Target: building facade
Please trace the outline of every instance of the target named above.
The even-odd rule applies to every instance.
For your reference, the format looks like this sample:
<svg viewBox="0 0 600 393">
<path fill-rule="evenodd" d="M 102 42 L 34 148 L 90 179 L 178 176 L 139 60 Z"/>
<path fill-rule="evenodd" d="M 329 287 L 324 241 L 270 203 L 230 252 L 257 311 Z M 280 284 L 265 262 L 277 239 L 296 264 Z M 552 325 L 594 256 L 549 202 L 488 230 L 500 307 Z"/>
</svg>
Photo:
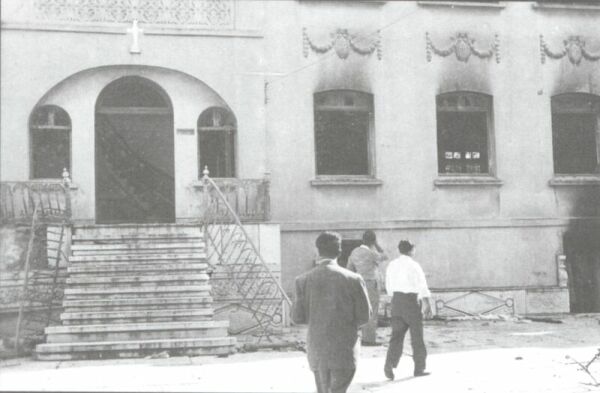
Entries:
<svg viewBox="0 0 600 393">
<path fill-rule="evenodd" d="M 212 177 L 246 179 L 269 184 L 262 192 L 270 214 L 250 219 L 271 234 L 263 242 L 275 242 L 268 261 L 281 267 L 282 286 L 290 293 L 294 277 L 313 266 L 315 236 L 322 230 L 336 230 L 344 236 L 345 256 L 366 228 L 375 230 L 388 254 L 395 255 L 397 241 L 406 238 L 417 244 L 417 255 L 434 290 L 437 314 L 501 312 L 528 313 L 583 311 L 600 306 L 586 301 L 600 296 L 594 228 L 600 217 L 600 7 L 590 4 L 523 2 L 263 1 L 208 0 L 147 2 L 139 1 L 94 2 L 34 0 L 2 2 L 1 181 L 62 182 L 64 173 L 69 177 L 74 221 L 89 224 L 141 222 L 184 223 L 199 219 L 203 168 L 208 167 Z"/>
</svg>

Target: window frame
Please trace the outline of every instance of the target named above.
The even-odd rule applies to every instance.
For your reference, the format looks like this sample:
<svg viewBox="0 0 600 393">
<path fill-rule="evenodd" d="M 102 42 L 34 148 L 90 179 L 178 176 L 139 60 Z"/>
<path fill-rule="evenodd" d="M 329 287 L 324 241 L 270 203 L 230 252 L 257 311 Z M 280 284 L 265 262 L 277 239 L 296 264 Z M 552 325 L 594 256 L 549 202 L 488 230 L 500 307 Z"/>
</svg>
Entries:
<svg viewBox="0 0 600 393">
<path fill-rule="evenodd" d="M 376 179 L 375 150 L 375 126 L 374 111 L 375 105 L 374 101 L 375 97 L 372 93 L 364 91 L 352 89 L 331 89 L 327 90 L 323 90 L 313 93 L 313 103 L 312 107 L 313 119 L 313 141 L 314 169 L 315 179 L 311 180 L 311 185 L 316 186 L 330 185 L 332 186 L 357 185 L 361 186 L 380 185 L 381 181 Z M 368 118 L 367 139 L 367 173 L 358 175 L 348 174 L 318 174 L 318 167 L 317 145 L 316 130 L 316 114 L 318 111 L 345 112 L 358 112 L 367 113 Z M 317 96 L 322 95 L 333 94 L 338 93 L 343 94 L 345 91 L 364 96 L 370 104 L 370 108 L 366 109 L 353 108 L 344 106 L 326 105 L 319 106 L 317 103 Z"/>
<path fill-rule="evenodd" d="M 202 180 L 204 167 L 203 169 L 201 162 L 200 136 L 202 132 L 210 132 L 208 133 L 220 132 L 231 133 L 232 141 L 231 156 L 232 164 L 231 170 L 234 176 L 228 177 L 215 177 L 213 173 L 208 175 L 214 178 L 218 178 L 233 179 L 238 177 L 238 148 L 237 133 L 238 131 L 237 120 L 233 112 L 228 108 L 224 106 L 209 106 L 202 111 L 198 117 L 196 123 L 196 139 L 197 155 L 198 175 L 198 179 Z M 234 125 L 212 126 L 201 126 L 200 122 L 204 114 L 216 109 L 223 111 L 225 117 L 230 119 Z"/>
<path fill-rule="evenodd" d="M 35 167 L 34 162 L 34 139 L 33 135 L 35 130 L 36 131 L 47 129 L 53 129 L 57 131 L 62 131 L 67 133 L 69 145 L 68 150 L 68 160 L 69 164 L 67 168 L 66 168 L 69 174 L 69 179 L 72 180 L 73 166 L 73 145 L 72 141 L 73 125 L 71 117 L 67 111 L 61 106 L 53 104 L 46 104 L 42 105 L 37 105 L 32 111 L 29 117 L 28 127 L 29 149 L 28 147 L 29 158 L 28 162 L 29 166 L 29 178 L 31 181 L 48 182 L 63 182 L 63 171 L 64 167 L 60 169 L 60 173 L 55 177 L 35 177 L 34 174 Z M 45 108 L 54 108 L 54 109 L 64 113 L 68 122 L 68 126 L 53 125 L 41 126 L 33 123 L 37 112 Z"/>
<path fill-rule="evenodd" d="M 553 175 L 554 179 L 551 181 L 551 185 L 564 185 L 595 182 L 596 178 L 600 178 L 600 96 L 595 94 L 576 92 L 564 92 L 550 96 L 550 107 L 551 125 L 550 129 L 552 145 L 552 153 Z M 556 114 L 588 114 L 595 115 L 595 126 L 596 164 L 595 172 L 567 173 L 556 173 L 554 136 L 555 132 L 553 119 Z M 555 108 L 561 104 L 554 104 L 555 99 L 566 96 L 576 97 L 576 99 L 585 98 L 595 101 L 595 105 L 597 106 L 597 110 L 592 109 L 588 110 L 576 107 L 570 108 Z"/>
<path fill-rule="evenodd" d="M 437 185 L 451 185 L 455 184 L 462 185 L 474 185 L 478 184 L 487 185 L 500 185 L 503 183 L 496 178 L 495 138 L 494 119 L 494 103 L 493 96 L 489 94 L 475 91 L 465 90 L 456 90 L 438 94 L 435 96 L 436 142 L 436 169 L 438 178 L 435 183 Z M 484 173 L 446 173 L 440 172 L 439 130 L 438 112 L 455 113 L 486 113 L 487 139 L 487 159 L 488 171 Z M 459 95 L 466 94 L 480 96 L 485 102 L 485 108 L 481 109 L 474 108 L 470 108 L 463 110 L 439 110 L 438 101 L 439 97 L 455 95 Z"/>
</svg>

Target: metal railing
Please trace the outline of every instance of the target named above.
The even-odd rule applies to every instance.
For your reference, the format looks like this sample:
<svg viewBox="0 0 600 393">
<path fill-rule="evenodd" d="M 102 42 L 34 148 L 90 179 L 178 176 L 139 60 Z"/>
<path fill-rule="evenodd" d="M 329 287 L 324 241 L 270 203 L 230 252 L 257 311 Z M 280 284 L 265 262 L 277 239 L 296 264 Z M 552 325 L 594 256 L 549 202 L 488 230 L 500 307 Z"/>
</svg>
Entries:
<svg viewBox="0 0 600 393">
<path fill-rule="evenodd" d="M 209 189 L 210 206 L 214 209 L 213 212 L 219 212 L 229 219 L 227 212 L 227 208 L 224 202 L 226 201 L 242 222 L 261 222 L 268 221 L 270 217 L 270 183 L 268 179 L 248 179 L 226 178 L 211 178 L 220 191 L 224 198 L 222 199 L 214 189 Z"/>
<path fill-rule="evenodd" d="M 271 270 L 243 225 L 239 216 L 215 180 L 211 179 L 206 168 L 203 178 L 204 189 L 203 200 L 204 207 L 203 214 L 203 224 L 207 247 L 207 258 L 215 271 L 220 270 L 224 271 L 235 293 L 239 306 L 250 313 L 254 323 L 237 331 L 232 331 L 231 334 L 240 334 L 258 330 L 261 337 L 267 337 L 275 330 L 285 326 L 288 308 L 292 303 L 281 286 L 279 280 Z"/>
<path fill-rule="evenodd" d="M 10 275 L 14 284 L 11 289 L 13 293 L 2 291 L 0 298 L 0 306 L 5 307 L 16 303 L 17 315 L 14 340 L 15 354 L 22 354 L 22 342 L 34 343 L 43 340 L 44 327 L 59 323 L 58 316 L 61 307 L 65 280 L 63 262 L 67 262 L 68 258 L 64 251 L 68 227 L 71 217 L 70 198 L 67 187 L 58 183 L 28 182 L 0 182 L 1 201 L 0 206 L 0 224 L 17 228 L 25 226 L 28 237 L 24 260 L 12 267 L 13 271 L 5 271 L 4 274 Z M 64 178 L 68 179 L 68 172 Z"/>
<path fill-rule="evenodd" d="M 71 200 L 66 186 L 59 182 L 53 183 L 37 181 L 30 181 L 26 182 L 0 182 L 0 224 L 13 223 L 18 223 L 25 224 L 31 222 L 34 212 L 37 206 L 37 216 L 40 221 L 45 223 L 54 222 L 61 222 L 66 218 L 70 217 L 71 213 Z"/>
</svg>

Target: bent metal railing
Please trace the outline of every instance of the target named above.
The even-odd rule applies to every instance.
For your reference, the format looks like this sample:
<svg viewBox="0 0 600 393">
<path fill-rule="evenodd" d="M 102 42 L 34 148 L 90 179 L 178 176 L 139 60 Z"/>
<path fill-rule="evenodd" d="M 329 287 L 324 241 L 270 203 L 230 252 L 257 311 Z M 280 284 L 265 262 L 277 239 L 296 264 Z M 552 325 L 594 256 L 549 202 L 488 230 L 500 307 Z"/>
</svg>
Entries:
<svg viewBox="0 0 600 393">
<path fill-rule="evenodd" d="M 67 184 L 37 182 L 0 182 L 0 225 L 11 226 L 18 231 L 24 227 L 28 238 L 24 257 L 3 272 L 3 282 L 11 283 L 0 291 L 0 307 L 5 311 L 16 308 L 17 314 L 14 341 L 15 354 L 21 354 L 22 342 L 35 343 L 43 340 L 44 327 L 59 323 L 58 315 L 61 307 L 65 281 L 64 264 L 68 258 L 64 250 L 64 244 L 67 239 L 67 228 L 70 223 L 71 211 L 70 198 Z M 64 180 L 68 180 L 67 172 Z M 8 267 L 2 264 L 3 269 Z"/>
<path fill-rule="evenodd" d="M 238 334 L 258 331 L 260 337 L 268 337 L 275 331 L 284 326 L 291 301 L 281 286 L 279 281 L 261 255 L 255 244 L 242 224 L 240 219 L 215 181 L 209 177 L 209 170 L 205 168 L 203 179 L 203 197 L 204 211 L 203 224 L 207 245 L 207 258 L 214 271 L 221 269 L 225 271 L 228 282 L 235 292 L 239 306 L 251 314 L 253 323 L 230 333 Z"/>
</svg>

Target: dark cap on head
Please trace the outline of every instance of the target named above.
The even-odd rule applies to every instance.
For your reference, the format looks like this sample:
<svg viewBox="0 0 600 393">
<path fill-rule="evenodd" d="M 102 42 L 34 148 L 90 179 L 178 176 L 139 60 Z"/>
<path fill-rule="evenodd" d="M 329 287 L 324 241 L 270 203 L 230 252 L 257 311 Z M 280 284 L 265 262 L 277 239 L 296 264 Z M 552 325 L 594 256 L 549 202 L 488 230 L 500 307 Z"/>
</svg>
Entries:
<svg viewBox="0 0 600 393">
<path fill-rule="evenodd" d="M 370 246 L 376 243 L 376 234 L 371 230 L 366 230 L 363 234 L 362 238 L 363 244 Z"/>
<path fill-rule="evenodd" d="M 398 245 L 398 250 L 399 248 L 400 253 L 407 255 L 408 254 L 413 250 L 414 246 L 409 240 L 401 240 Z"/>
</svg>

